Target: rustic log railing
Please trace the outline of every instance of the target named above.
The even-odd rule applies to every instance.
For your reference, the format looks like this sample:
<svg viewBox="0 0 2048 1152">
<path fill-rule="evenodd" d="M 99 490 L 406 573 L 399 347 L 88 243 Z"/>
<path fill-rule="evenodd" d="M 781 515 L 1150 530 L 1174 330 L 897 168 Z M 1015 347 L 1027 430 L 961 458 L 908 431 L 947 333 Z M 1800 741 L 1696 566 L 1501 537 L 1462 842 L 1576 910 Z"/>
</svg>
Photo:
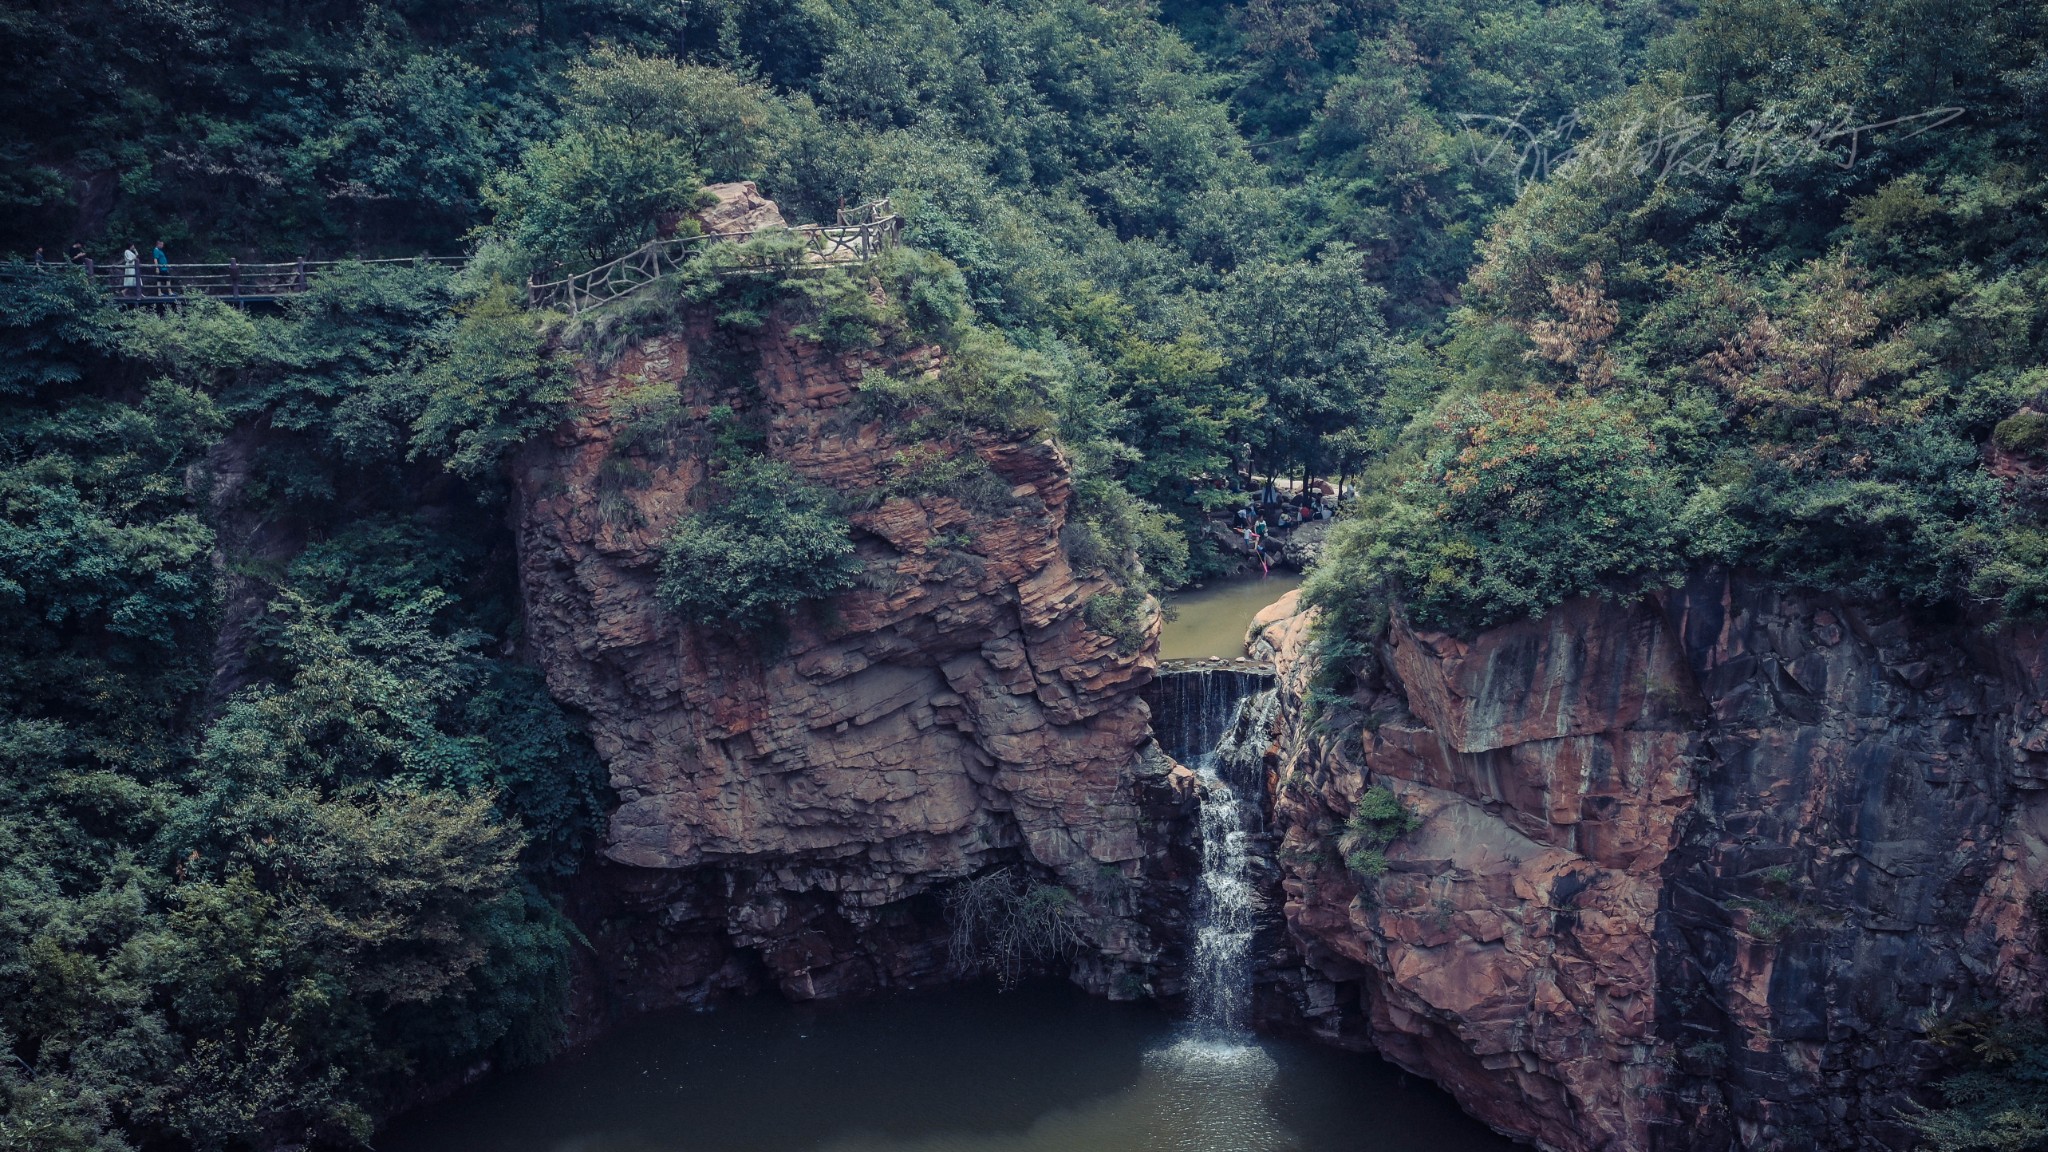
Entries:
<svg viewBox="0 0 2048 1152">
<path fill-rule="evenodd" d="M 757 258 L 739 257 L 713 265 L 712 272 L 721 276 L 787 272 L 870 261 L 894 245 L 902 224 L 886 199 L 839 211 L 836 226 L 807 225 L 707 234 L 650 242 L 632 253 L 549 283 L 529 280 L 529 304 L 535 308 L 555 308 L 575 315 L 619 299 L 676 272 L 712 244 L 737 244 L 758 238 L 788 237 L 789 246 L 771 246 Z M 145 260 L 130 268 L 117 263 L 0 264 L 0 279 L 37 275 L 81 275 L 123 305 L 164 305 L 201 296 L 238 304 L 272 302 L 304 292 L 321 276 L 342 265 L 462 267 L 467 257 L 426 257 L 272 263 L 174 264 L 162 269 Z"/>
<path fill-rule="evenodd" d="M 862 263 L 876 258 L 895 244 L 902 223 L 885 199 L 853 209 L 841 209 L 837 226 L 807 225 L 704 234 L 654 241 L 628 254 L 556 281 L 529 281 L 529 303 L 536 308 L 550 308 L 577 315 L 624 297 L 677 272 L 715 244 L 737 244 L 756 239 L 786 237 L 793 242 L 787 249 L 771 249 L 756 259 L 739 259 L 713 266 L 712 271 L 721 276 L 788 272 L 826 266 Z"/>
<path fill-rule="evenodd" d="M 858 206 L 852 209 L 840 207 L 837 212 L 837 223 L 842 226 L 870 225 L 898 219 L 888 198 L 881 198 Z"/>
</svg>

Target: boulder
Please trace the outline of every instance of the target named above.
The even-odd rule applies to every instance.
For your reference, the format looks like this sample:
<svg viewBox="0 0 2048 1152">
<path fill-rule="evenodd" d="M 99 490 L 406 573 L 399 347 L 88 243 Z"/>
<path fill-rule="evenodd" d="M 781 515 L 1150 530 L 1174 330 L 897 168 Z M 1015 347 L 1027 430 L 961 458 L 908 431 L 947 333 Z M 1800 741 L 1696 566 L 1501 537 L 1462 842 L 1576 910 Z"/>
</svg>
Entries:
<svg viewBox="0 0 2048 1152">
<path fill-rule="evenodd" d="M 716 202 L 693 213 L 706 232 L 714 235 L 752 232 L 770 228 L 783 228 L 787 225 L 776 203 L 761 195 L 754 181 L 744 181 L 709 185 L 703 190 L 717 198 Z"/>
</svg>

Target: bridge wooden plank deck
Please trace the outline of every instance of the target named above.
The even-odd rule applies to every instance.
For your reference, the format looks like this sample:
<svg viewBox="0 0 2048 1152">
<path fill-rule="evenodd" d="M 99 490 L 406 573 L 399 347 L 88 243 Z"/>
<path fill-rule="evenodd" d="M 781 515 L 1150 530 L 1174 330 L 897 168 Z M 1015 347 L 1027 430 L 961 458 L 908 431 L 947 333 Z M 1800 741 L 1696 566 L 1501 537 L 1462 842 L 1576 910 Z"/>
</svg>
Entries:
<svg viewBox="0 0 2048 1152">
<path fill-rule="evenodd" d="M 314 279 L 343 264 L 460 267 L 467 263 L 467 257 L 420 257 L 343 261 L 296 261 L 276 263 L 172 264 L 165 269 L 140 261 L 132 271 L 118 264 L 107 265 L 88 260 L 81 264 L 18 265 L 0 270 L 0 274 L 16 278 L 25 274 L 59 275 L 68 273 L 82 275 L 119 305 L 164 305 L 202 296 L 237 304 L 274 302 L 307 291 Z"/>
</svg>

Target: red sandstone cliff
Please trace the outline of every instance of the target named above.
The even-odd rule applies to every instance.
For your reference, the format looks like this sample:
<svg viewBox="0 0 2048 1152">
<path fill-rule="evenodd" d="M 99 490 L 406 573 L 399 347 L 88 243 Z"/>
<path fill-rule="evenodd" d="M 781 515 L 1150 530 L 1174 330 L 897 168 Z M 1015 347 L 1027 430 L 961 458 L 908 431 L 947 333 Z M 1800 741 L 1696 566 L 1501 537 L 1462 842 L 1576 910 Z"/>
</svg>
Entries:
<svg viewBox="0 0 2048 1152">
<path fill-rule="evenodd" d="M 1156 667 L 1153 644 L 1128 655 L 1082 620 L 1081 605 L 1103 582 L 1077 576 L 1059 540 L 1071 497 L 1068 467 L 1051 441 L 977 435 L 969 446 L 1008 487 L 1007 499 L 970 506 L 951 494 L 879 498 L 906 433 L 869 415 L 857 396 L 864 371 L 934 371 L 939 349 L 834 351 L 796 335 L 782 316 L 755 332 L 723 330 L 701 315 L 602 364 L 587 358 L 577 368 L 578 419 L 526 454 L 516 470 L 520 559 L 529 646 L 556 697 L 584 711 L 617 793 L 591 926 L 617 996 L 641 1006 L 692 998 L 715 986 L 772 983 L 802 999 L 938 979 L 946 961 L 931 890 L 991 864 L 1020 860 L 1042 868 L 1082 895 L 1092 940 L 1081 973 L 1101 990 L 1130 996 L 1157 975 L 1158 946 L 1144 911 L 1178 902 L 1155 892 L 1162 844 L 1188 793 L 1169 761 L 1145 754 L 1148 714 L 1137 693 Z M 707 477 L 704 420 L 720 404 L 766 429 L 766 450 L 810 481 L 869 505 L 851 515 L 867 585 L 793 617 L 775 652 L 750 635 L 690 625 L 664 611 L 654 593 L 660 541 Z M 624 434 L 634 399 L 673 385 L 683 417 L 662 437 Z"/>
<path fill-rule="evenodd" d="M 1986 1002 L 2031 1007 L 2044 985 L 2028 895 L 2048 885 L 2048 679 L 2043 638 L 1771 589 L 1717 574 L 1635 605 L 1584 601 L 1465 640 L 1395 627 L 1359 669 L 1349 706 L 1305 723 L 1302 706 L 1316 657 L 1293 597 L 1265 613 L 1254 633 L 1277 657 L 1287 709 L 1273 786 L 1289 929 L 1307 965 L 1301 1007 L 1333 1038 L 1364 1034 L 1387 1057 L 1446 1086 L 1475 1116 L 1544 1147 L 1564 1150 L 1909 1148 L 1902 1112 L 1944 1057 L 1925 1032 L 1940 1014 Z M 1422 822 L 1388 849 L 1389 872 L 1364 881 L 1339 860 L 1333 843 L 1357 798 L 1373 784 L 1390 788 Z"/>
</svg>

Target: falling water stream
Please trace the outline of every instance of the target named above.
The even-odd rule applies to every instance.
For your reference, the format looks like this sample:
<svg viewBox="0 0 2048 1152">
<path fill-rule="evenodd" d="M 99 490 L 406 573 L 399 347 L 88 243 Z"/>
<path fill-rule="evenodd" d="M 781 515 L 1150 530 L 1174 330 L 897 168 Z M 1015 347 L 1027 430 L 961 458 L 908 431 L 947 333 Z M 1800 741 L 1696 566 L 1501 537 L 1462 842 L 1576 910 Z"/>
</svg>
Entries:
<svg viewBox="0 0 2048 1152">
<path fill-rule="evenodd" d="M 1201 782 L 1200 818 L 1203 866 L 1195 912 L 1195 938 L 1188 978 L 1193 1016 L 1210 1040 L 1243 1039 L 1247 1035 L 1251 977 L 1251 949 L 1264 903 L 1251 872 L 1250 841 L 1261 823 L 1259 805 L 1241 800 L 1239 792 L 1255 788 L 1276 700 L 1274 690 L 1268 689 L 1232 701 L 1220 735 L 1208 749 L 1193 756 L 1191 766 Z"/>
</svg>

